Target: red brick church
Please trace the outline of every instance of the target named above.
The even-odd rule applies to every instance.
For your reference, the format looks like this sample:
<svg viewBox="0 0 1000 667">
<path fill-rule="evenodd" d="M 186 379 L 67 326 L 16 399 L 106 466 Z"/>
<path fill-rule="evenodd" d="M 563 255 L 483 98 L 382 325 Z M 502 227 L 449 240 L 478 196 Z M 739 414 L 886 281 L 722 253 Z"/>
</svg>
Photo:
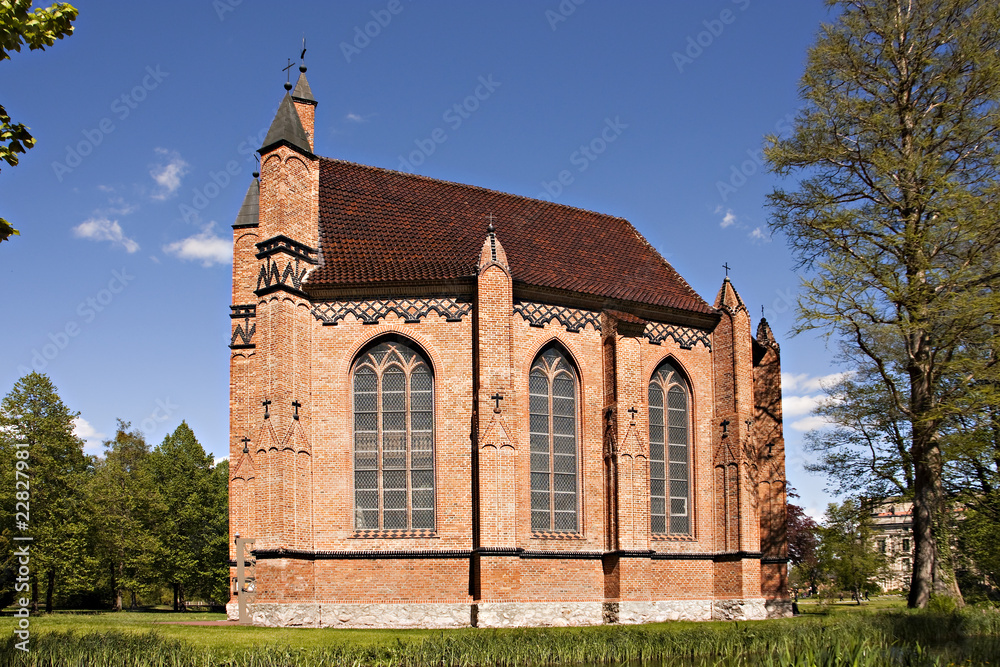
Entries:
<svg viewBox="0 0 1000 667">
<path fill-rule="evenodd" d="M 787 613 L 784 458 L 778 345 L 763 319 L 752 336 L 750 313 L 727 277 L 712 305 L 703 300 L 626 220 L 540 200 L 317 156 L 314 152 L 315 101 L 303 69 L 296 85 L 283 99 L 261 149 L 259 179 L 252 181 L 234 226 L 231 353 L 231 533 L 254 539 L 250 612 L 254 624 L 350 627 L 423 627 L 611 624 L 686 619 L 754 619 Z"/>
</svg>

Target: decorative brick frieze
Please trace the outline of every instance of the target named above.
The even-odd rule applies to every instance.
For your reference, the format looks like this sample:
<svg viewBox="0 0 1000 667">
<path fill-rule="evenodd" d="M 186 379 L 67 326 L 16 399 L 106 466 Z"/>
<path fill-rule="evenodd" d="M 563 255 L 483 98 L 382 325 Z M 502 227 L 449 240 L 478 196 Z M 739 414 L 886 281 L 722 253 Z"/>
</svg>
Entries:
<svg viewBox="0 0 1000 667">
<path fill-rule="evenodd" d="M 409 323 L 417 323 L 434 312 L 450 322 L 457 322 L 470 313 L 472 307 L 471 303 L 453 298 L 407 298 L 405 299 L 384 299 L 367 301 L 331 302 L 316 304 L 311 311 L 314 317 L 325 325 L 336 325 L 349 314 L 365 324 L 377 324 L 390 314 L 395 314 Z"/>
<path fill-rule="evenodd" d="M 278 291 L 285 291 L 301 297 L 307 296 L 301 289 L 302 283 L 310 268 L 301 266 L 301 258 L 295 257 L 284 260 L 271 258 L 260 266 L 255 292 L 256 296 L 262 296 Z"/>
<path fill-rule="evenodd" d="M 552 321 L 556 321 L 563 325 L 570 332 L 577 333 L 584 329 L 589 323 L 595 331 L 601 331 L 600 313 L 592 311 L 534 302 L 516 301 L 513 306 L 514 311 L 518 314 L 533 327 L 541 327 Z"/>
<path fill-rule="evenodd" d="M 257 346 L 253 343 L 253 337 L 256 331 L 256 324 L 251 324 L 250 319 L 256 317 L 256 305 L 251 304 L 247 305 L 238 305 L 230 306 L 231 311 L 230 316 L 235 325 L 233 330 L 229 347 L 234 350 L 241 349 L 253 349 Z M 241 342 L 237 344 L 237 337 Z M 242 324 L 237 320 L 243 320 Z"/>
<path fill-rule="evenodd" d="M 316 260 L 317 250 L 282 235 L 278 235 L 256 244 L 258 251 L 256 255 L 256 259 L 263 259 L 278 253 L 284 253 L 300 259 L 311 264 L 316 264 Z"/>
<path fill-rule="evenodd" d="M 707 349 L 711 350 L 712 346 L 709 332 L 677 325 L 650 322 L 646 326 L 644 335 L 652 344 L 659 345 L 669 337 L 683 349 L 692 349 L 699 343 L 703 344 Z"/>
</svg>

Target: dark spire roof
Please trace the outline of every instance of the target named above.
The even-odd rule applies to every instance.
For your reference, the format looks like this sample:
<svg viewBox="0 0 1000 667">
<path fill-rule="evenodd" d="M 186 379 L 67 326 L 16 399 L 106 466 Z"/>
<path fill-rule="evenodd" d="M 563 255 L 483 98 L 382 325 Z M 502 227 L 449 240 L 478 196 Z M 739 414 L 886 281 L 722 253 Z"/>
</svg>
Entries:
<svg viewBox="0 0 1000 667">
<path fill-rule="evenodd" d="M 242 205 L 233 226 L 234 229 L 248 227 L 256 227 L 259 222 L 259 182 L 255 177 L 249 186 Z"/>
<path fill-rule="evenodd" d="M 308 155 L 312 155 L 309 140 L 290 96 L 286 93 L 280 104 L 275 117 L 269 129 L 262 146 L 258 151 L 262 154 L 276 145 L 283 143 Z"/>
<path fill-rule="evenodd" d="M 296 101 L 316 105 L 317 101 L 313 95 L 304 71 L 300 73 L 300 74 L 291 96 Z"/>
</svg>

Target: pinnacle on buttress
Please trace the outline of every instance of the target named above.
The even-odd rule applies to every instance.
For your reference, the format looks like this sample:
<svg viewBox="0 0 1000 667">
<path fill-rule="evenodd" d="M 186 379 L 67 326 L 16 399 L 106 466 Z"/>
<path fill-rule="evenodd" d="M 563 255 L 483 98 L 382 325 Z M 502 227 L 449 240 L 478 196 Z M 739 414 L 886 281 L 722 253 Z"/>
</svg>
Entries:
<svg viewBox="0 0 1000 667">
<path fill-rule="evenodd" d="M 279 145 L 284 144 L 308 155 L 312 154 L 309 138 L 290 95 L 286 93 L 280 104 L 275 117 L 269 129 L 262 146 L 258 151 L 262 154 Z"/>
</svg>

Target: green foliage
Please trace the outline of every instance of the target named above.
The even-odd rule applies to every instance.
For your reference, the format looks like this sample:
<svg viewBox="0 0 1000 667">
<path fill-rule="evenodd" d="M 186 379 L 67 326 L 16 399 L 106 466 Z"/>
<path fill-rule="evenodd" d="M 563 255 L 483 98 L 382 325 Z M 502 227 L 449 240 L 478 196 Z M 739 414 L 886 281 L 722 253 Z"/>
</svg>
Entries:
<svg viewBox="0 0 1000 667">
<path fill-rule="evenodd" d="M 213 471 L 213 458 L 205 452 L 185 421 L 150 454 L 149 465 L 165 504 L 166 512 L 158 529 L 163 550 L 159 559 L 160 568 L 166 580 L 176 587 L 179 605 L 183 606 L 189 595 L 195 594 L 221 601 L 228 601 L 228 465 Z"/>
<path fill-rule="evenodd" d="M 818 551 L 818 559 L 823 569 L 831 575 L 839 589 L 851 591 L 856 597 L 859 605 L 862 592 L 877 590 L 876 578 L 884 574 L 887 566 L 885 557 L 878 549 L 875 543 L 870 512 L 854 500 L 848 500 L 839 505 L 830 503 L 827 510 L 825 524 L 820 530 L 822 537 Z"/>
<path fill-rule="evenodd" d="M 38 50 L 54 44 L 55 40 L 73 34 L 72 22 L 77 18 L 78 10 L 66 3 L 57 3 L 47 8 L 31 8 L 32 0 L 1 0 L 0 5 L 0 61 L 9 59 L 11 51 L 20 52 L 22 45 L 27 45 L 30 50 Z M 22 154 L 35 145 L 35 140 L 23 123 L 13 123 L 4 106 L 0 105 L 0 159 L 12 167 L 18 164 L 18 154 Z M 0 242 L 20 233 L 5 220 L 0 217 Z"/>
<path fill-rule="evenodd" d="M 864 388 L 877 386 L 876 396 L 888 403 L 887 420 L 908 422 L 904 461 L 891 439 L 881 451 L 896 459 L 874 477 L 912 467 L 915 554 L 912 605 L 926 605 L 938 567 L 936 534 L 943 505 L 941 438 L 950 418 L 975 408 L 974 402 L 997 401 L 997 395 L 975 389 L 979 380 L 996 375 L 997 365 L 984 351 L 996 347 L 993 319 L 1000 310 L 1000 224 L 1000 9 L 998 3 L 981 0 L 828 0 L 839 11 L 834 22 L 823 26 L 810 54 L 800 87 L 804 105 L 788 138 L 769 137 L 766 158 L 777 175 L 798 177 L 797 190 L 776 189 L 769 197 L 771 230 L 785 234 L 802 267 L 810 269 L 799 303 L 799 331 L 815 329 L 839 337 L 866 383 L 843 398 L 851 403 L 844 419 L 863 417 Z M 888 425 L 871 425 L 881 438 Z"/>
<path fill-rule="evenodd" d="M 88 528 L 84 506 L 85 501 L 84 488 L 91 461 L 83 454 L 83 442 L 73 434 L 73 420 L 79 413 L 70 413 L 47 376 L 33 372 L 21 378 L 0 405 L 0 487 L 6 491 L 0 499 L 0 515 L 4 531 L 0 539 L 0 551 L 5 557 L 0 569 L 10 571 L 15 505 L 15 452 L 21 444 L 29 452 L 28 465 L 19 480 L 26 472 L 30 477 L 28 491 L 29 517 L 27 530 L 21 531 L 33 537 L 31 550 L 33 597 L 36 601 L 39 579 L 45 577 L 47 598 L 50 602 L 56 585 L 78 586 L 86 579 L 91 561 L 88 554 Z"/>
<path fill-rule="evenodd" d="M 148 594 L 156 587 L 159 567 L 157 557 L 162 549 L 159 527 L 167 511 L 157 480 L 149 466 L 149 449 L 140 431 L 130 429 L 130 423 L 120 420 L 115 437 L 105 443 L 106 450 L 104 458 L 99 460 L 89 485 L 88 503 L 96 555 L 100 561 L 99 571 L 107 576 L 107 586 L 111 593 L 113 607 L 122 608 L 124 590 L 136 595 Z"/>
<path fill-rule="evenodd" d="M 265 641 L 276 630 L 240 627 L 211 628 L 211 644 L 198 648 L 183 639 L 183 631 L 194 633 L 208 628 L 180 628 L 160 626 L 156 631 L 34 632 L 30 654 L 12 650 L 13 639 L 0 644 L 0 658 L 13 666 L 38 667 L 59 664 L 109 664 L 139 667 L 159 665 L 287 667 L 306 666 L 441 667 L 475 665 L 505 667 L 568 664 L 657 664 L 686 666 L 787 665 L 876 667 L 901 665 L 992 664 L 1000 644 L 1000 612 L 967 610 L 960 613 L 885 612 L 747 623 L 675 623 L 644 626 L 619 626 L 488 630 L 400 631 L 285 630 L 294 647 Z"/>
</svg>

